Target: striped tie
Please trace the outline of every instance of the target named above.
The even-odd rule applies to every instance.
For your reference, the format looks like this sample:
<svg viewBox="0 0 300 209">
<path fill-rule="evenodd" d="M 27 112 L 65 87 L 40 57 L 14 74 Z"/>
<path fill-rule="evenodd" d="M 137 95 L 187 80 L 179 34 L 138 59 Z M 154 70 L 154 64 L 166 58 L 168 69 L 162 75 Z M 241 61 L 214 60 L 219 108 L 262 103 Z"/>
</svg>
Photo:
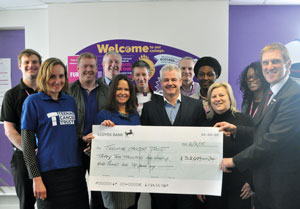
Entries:
<svg viewBox="0 0 300 209">
<path fill-rule="evenodd" d="M 268 91 L 264 105 L 264 107 L 262 112 L 264 112 L 266 108 L 268 105 L 268 103 L 273 93 L 270 88 L 269 91 Z"/>
</svg>

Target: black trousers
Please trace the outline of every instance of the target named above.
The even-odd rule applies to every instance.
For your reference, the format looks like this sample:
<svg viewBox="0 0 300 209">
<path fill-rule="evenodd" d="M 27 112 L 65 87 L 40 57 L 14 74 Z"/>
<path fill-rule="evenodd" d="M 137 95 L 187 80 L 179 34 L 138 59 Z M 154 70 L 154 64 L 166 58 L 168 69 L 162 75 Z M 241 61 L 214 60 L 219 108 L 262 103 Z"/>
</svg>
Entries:
<svg viewBox="0 0 300 209">
<path fill-rule="evenodd" d="M 138 209 L 138 203 L 141 193 L 136 193 L 135 202 L 136 203 L 132 206 L 127 209 Z"/>
<path fill-rule="evenodd" d="M 90 206 L 91 209 L 107 209 L 104 206 L 103 200 L 102 197 L 101 191 L 91 191 Z"/>
<path fill-rule="evenodd" d="M 244 200 L 239 196 L 241 192 L 238 190 L 239 191 L 223 192 L 222 190 L 222 195 L 221 197 L 213 196 L 206 196 L 205 208 L 208 209 L 251 209 L 251 198 Z"/>
<path fill-rule="evenodd" d="M 195 195 L 174 194 L 166 194 L 152 193 L 150 194 L 151 198 L 151 208 L 154 209 L 196 209 L 197 207 L 198 201 Z"/>
<path fill-rule="evenodd" d="M 93 209 L 105 209 L 102 197 L 101 191 L 91 191 L 90 204 L 90 208 Z M 90 162 L 90 157 L 83 153 L 83 150 L 82 152 L 82 160 L 84 169 L 89 172 Z"/>
<path fill-rule="evenodd" d="M 28 173 L 23 156 L 23 152 L 19 150 L 14 150 L 13 154 L 10 164 L 11 162 L 11 170 L 13 177 L 15 188 L 19 201 L 19 203 L 20 209 L 34 209 L 34 207 L 36 200 L 34 196 L 33 189 L 33 183 L 31 179 L 29 179 Z"/>
</svg>

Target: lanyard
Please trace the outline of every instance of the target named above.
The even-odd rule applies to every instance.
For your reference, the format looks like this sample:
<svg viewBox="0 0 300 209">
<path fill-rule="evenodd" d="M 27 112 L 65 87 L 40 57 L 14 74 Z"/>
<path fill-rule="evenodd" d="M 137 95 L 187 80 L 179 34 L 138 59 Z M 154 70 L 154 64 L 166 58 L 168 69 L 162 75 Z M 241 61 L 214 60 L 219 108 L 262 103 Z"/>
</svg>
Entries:
<svg viewBox="0 0 300 209">
<path fill-rule="evenodd" d="M 189 96 L 193 95 L 194 91 L 194 86 L 192 82 L 192 88 L 190 92 L 190 95 Z"/>
<path fill-rule="evenodd" d="M 188 94 L 185 96 L 190 96 L 194 94 L 194 86 L 192 82 L 191 89 L 186 91 L 181 85 L 181 89 Z"/>
<path fill-rule="evenodd" d="M 26 88 L 25 91 L 28 97 L 30 94 L 27 90 Z"/>
<path fill-rule="evenodd" d="M 250 107 L 250 113 L 249 111 L 250 117 L 251 115 L 253 119 L 256 113 L 257 113 L 258 107 L 259 106 L 258 104 L 253 114 L 252 116 L 253 104 L 253 100 Z"/>
</svg>

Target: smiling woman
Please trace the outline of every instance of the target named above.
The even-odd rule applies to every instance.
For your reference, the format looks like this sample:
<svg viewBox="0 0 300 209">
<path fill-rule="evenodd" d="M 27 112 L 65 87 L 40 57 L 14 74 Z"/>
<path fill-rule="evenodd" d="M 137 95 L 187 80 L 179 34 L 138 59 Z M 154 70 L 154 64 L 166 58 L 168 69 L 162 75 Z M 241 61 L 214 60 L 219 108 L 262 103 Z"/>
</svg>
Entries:
<svg viewBox="0 0 300 209">
<path fill-rule="evenodd" d="M 237 112 L 235 99 L 231 87 L 228 83 L 223 82 L 221 83 L 215 83 L 211 85 L 208 91 L 208 103 L 213 111 L 215 116 L 208 122 L 210 126 L 225 128 L 223 140 L 223 156 L 231 157 L 243 150 L 252 144 L 252 134 L 253 123 L 252 118 L 248 115 Z M 241 173 L 237 169 L 233 169 L 231 173 L 223 174 L 222 193 L 222 197 L 206 196 L 206 201 L 200 194 L 199 198 L 201 202 L 206 202 L 207 209 L 225 209 L 229 208 L 246 209 L 251 209 L 251 202 L 250 198 L 252 194 L 250 186 L 251 182 L 251 175 L 249 171 Z M 225 127 L 235 130 L 234 134 L 230 134 Z"/>
<path fill-rule="evenodd" d="M 114 77 L 110 85 L 107 99 L 106 108 L 98 113 L 95 120 L 95 124 L 100 124 L 105 126 L 124 125 L 140 125 L 140 121 L 139 116 L 137 110 L 137 101 L 135 93 L 134 87 L 130 79 L 125 75 L 120 74 Z M 116 192 L 102 192 L 102 195 L 105 207 L 109 209 L 126 209 L 132 206 L 137 208 L 137 205 L 139 194 L 134 193 Z"/>
<path fill-rule="evenodd" d="M 240 83 L 240 89 L 243 94 L 242 112 L 250 115 L 253 117 L 257 114 L 258 106 L 263 96 L 264 92 L 268 89 L 269 85 L 263 76 L 261 63 L 257 61 L 258 62 L 253 62 L 245 68 L 241 74 L 239 79 Z"/>
<path fill-rule="evenodd" d="M 51 96 L 52 99 L 57 100 L 59 94 L 63 88 L 64 87 L 66 78 L 64 72 L 64 66 L 58 64 L 54 66 L 53 67 L 52 73 L 50 76 L 48 83 L 48 89 L 46 93 L 50 96 Z"/>
<path fill-rule="evenodd" d="M 87 188 L 80 157 L 78 150 L 78 141 L 76 132 L 77 116 L 76 105 L 74 99 L 65 93 L 68 89 L 67 71 L 63 62 L 56 58 L 49 58 L 42 64 L 37 77 L 37 86 L 39 93 L 28 96 L 24 103 L 22 112 L 21 123 L 21 130 L 22 144 L 24 159 L 28 169 L 29 177 L 33 179 L 33 185 L 34 195 L 37 199 L 38 208 L 48 209 L 59 208 L 64 204 L 64 208 L 72 209 L 76 208 L 81 209 L 89 209 Z"/>
</svg>

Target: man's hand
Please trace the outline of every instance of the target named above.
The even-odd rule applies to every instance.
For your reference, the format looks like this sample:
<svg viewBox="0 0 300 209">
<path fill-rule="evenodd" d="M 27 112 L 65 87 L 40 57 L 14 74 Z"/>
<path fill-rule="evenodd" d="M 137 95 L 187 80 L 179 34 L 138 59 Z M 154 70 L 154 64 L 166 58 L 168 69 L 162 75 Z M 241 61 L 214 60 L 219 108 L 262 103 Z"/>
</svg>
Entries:
<svg viewBox="0 0 300 209">
<path fill-rule="evenodd" d="M 95 138 L 93 134 L 91 133 L 90 133 L 87 135 L 82 137 L 82 140 L 87 143 L 90 143 L 91 142 L 93 138 Z"/>
<path fill-rule="evenodd" d="M 224 172 L 227 173 L 231 173 L 232 171 L 227 168 L 232 168 L 236 166 L 234 164 L 232 158 L 223 158 L 222 162 L 219 164 L 220 169 Z"/>
<path fill-rule="evenodd" d="M 91 154 L 91 143 L 88 143 L 87 146 L 88 147 L 84 149 L 83 152 L 88 156 L 92 155 Z"/>
<path fill-rule="evenodd" d="M 5 134 L 12 144 L 18 148 L 20 150 L 22 150 L 21 137 L 21 136 L 16 129 L 16 125 L 13 123 L 6 121 L 4 121 L 4 126 Z"/>
<path fill-rule="evenodd" d="M 197 198 L 201 201 L 199 202 L 204 203 L 206 199 L 205 195 L 199 195 L 201 194 L 197 195 Z"/>
<path fill-rule="evenodd" d="M 215 124 L 214 127 L 219 127 L 219 131 L 223 131 L 226 136 L 230 136 L 231 134 L 235 135 L 236 133 L 236 129 L 238 128 L 234 125 L 227 122 L 219 122 Z"/>
<path fill-rule="evenodd" d="M 87 134 L 88 135 L 82 137 L 82 140 L 87 143 L 87 147 L 82 151 L 88 156 L 92 155 L 91 154 L 91 144 L 92 140 L 96 137 L 92 134 L 94 133 L 91 133 Z"/>
</svg>

